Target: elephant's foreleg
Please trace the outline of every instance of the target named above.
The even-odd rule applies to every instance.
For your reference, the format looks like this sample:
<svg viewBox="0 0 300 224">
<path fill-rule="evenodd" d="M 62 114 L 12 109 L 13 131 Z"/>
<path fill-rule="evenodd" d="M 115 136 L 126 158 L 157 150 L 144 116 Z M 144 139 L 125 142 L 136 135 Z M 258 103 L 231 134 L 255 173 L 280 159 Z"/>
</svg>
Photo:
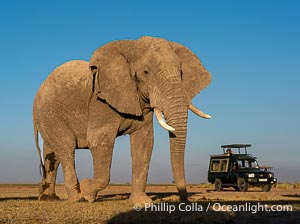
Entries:
<svg viewBox="0 0 300 224">
<path fill-rule="evenodd" d="M 130 139 L 131 146 L 132 168 L 132 193 L 129 200 L 133 203 L 140 203 L 151 202 L 151 199 L 145 194 L 147 180 L 150 161 L 152 153 L 153 145 L 153 131 L 152 114 L 150 119 L 145 122 L 144 126 L 139 130 L 131 134 Z"/>
<path fill-rule="evenodd" d="M 98 129 L 97 137 L 93 137 L 94 140 L 90 147 L 93 159 L 94 173 L 94 179 L 83 179 L 80 184 L 81 193 L 84 198 L 90 202 L 94 202 L 96 198 L 97 192 L 102 190 L 109 184 L 110 178 L 110 173 L 112 158 L 113 151 L 115 139 L 116 137 L 117 129 L 111 130 L 111 127 L 103 128 Z"/>
<path fill-rule="evenodd" d="M 40 191 L 39 200 L 46 201 L 60 200 L 58 199 L 60 198 L 56 195 L 55 190 L 55 186 L 56 180 L 57 170 L 59 163 L 54 152 L 51 149 L 45 142 L 44 144 L 43 151 L 44 157 L 45 175 L 42 180 L 40 184 Z"/>
</svg>

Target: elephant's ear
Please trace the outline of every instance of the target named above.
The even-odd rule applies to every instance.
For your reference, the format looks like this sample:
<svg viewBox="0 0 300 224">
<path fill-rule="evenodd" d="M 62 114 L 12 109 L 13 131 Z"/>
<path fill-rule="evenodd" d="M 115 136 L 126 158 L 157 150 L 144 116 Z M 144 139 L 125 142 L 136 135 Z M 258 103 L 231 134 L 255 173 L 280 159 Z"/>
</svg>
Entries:
<svg viewBox="0 0 300 224">
<path fill-rule="evenodd" d="M 131 50 L 131 46 L 133 41 L 127 40 L 121 41 L 115 41 L 107 44 L 97 49 L 93 54 L 90 60 L 90 67 L 94 76 L 94 94 L 103 100 L 104 100 L 112 107 L 121 113 L 133 115 L 137 116 L 141 116 L 142 114 L 137 87 L 135 83 L 132 79 L 130 73 L 130 69 L 129 65 L 128 56 Z"/>
<path fill-rule="evenodd" d="M 172 42 L 172 46 L 175 52 L 180 59 L 182 64 L 182 77 L 184 84 L 186 90 L 188 95 L 189 101 L 191 101 L 201 90 L 205 88 L 209 85 L 211 81 L 211 77 L 210 73 L 206 70 L 197 56 L 190 50 L 184 46 L 178 43 Z"/>
</svg>

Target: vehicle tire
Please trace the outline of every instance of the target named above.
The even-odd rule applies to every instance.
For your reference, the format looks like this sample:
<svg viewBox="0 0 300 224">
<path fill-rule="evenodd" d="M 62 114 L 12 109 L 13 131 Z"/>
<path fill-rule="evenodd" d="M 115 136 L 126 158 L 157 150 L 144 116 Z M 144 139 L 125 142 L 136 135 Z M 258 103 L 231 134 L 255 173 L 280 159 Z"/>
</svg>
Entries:
<svg viewBox="0 0 300 224">
<path fill-rule="evenodd" d="M 215 191 L 222 191 L 223 190 L 222 181 L 218 178 L 216 178 L 215 181 Z"/>
<path fill-rule="evenodd" d="M 238 178 L 237 184 L 238 184 L 239 191 L 244 192 L 246 192 L 248 189 L 248 184 L 245 180 L 244 178 Z"/>
<path fill-rule="evenodd" d="M 270 183 L 268 184 L 266 184 L 262 186 L 262 191 L 265 192 L 269 192 L 271 190 L 272 186 L 272 184 Z"/>
</svg>

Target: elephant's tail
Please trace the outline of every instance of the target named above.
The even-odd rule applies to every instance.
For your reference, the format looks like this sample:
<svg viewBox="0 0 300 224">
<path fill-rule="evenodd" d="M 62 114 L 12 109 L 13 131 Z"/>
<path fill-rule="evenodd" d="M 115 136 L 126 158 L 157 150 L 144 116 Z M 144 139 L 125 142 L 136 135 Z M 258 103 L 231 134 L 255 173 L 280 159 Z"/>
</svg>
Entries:
<svg viewBox="0 0 300 224">
<path fill-rule="evenodd" d="M 40 173 L 44 178 L 46 177 L 45 166 L 42 159 L 41 150 L 39 144 L 38 134 L 38 130 L 36 122 L 34 120 L 34 131 L 35 143 L 38 153 L 40 161 Z"/>
</svg>

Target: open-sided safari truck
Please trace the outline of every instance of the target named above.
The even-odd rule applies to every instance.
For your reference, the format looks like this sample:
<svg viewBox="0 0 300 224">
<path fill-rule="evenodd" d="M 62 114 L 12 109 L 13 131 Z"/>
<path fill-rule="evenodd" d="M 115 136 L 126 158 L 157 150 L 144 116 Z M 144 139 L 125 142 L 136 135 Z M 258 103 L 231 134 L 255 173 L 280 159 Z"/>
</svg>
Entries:
<svg viewBox="0 0 300 224">
<path fill-rule="evenodd" d="M 223 150 L 223 154 L 213 155 L 210 156 L 210 160 L 208 174 L 208 182 L 215 184 L 215 191 L 221 191 L 225 187 L 232 187 L 236 190 L 243 191 L 247 191 L 249 186 L 261 186 L 263 191 L 270 191 L 272 187 L 272 184 L 276 183 L 276 178 L 274 178 L 274 173 L 270 171 L 271 167 L 260 167 L 257 162 L 255 157 L 250 154 L 248 154 L 247 149 L 252 146 L 249 144 L 234 144 L 230 145 L 222 145 L 221 147 Z M 243 152 L 241 154 L 241 148 Z"/>
</svg>

